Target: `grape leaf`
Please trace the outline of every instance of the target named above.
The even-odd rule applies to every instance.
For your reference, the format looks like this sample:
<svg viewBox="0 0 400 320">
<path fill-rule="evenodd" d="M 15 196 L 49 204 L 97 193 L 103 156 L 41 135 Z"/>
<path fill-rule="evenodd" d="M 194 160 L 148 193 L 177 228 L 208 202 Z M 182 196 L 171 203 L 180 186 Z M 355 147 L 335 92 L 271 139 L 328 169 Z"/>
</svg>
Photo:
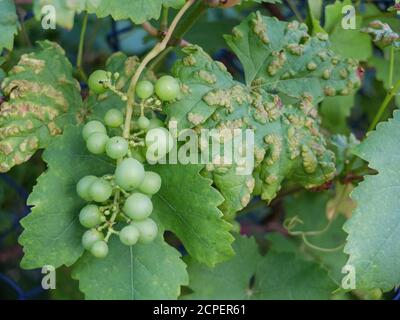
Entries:
<svg viewBox="0 0 400 320">
<path fill-rule="evenodd" d="M 343 17 L 342 10 L 343 6 L 352 5 L 351 0 L 340 1 L 336 0 L 335 4 L 327 5 L 325 8 L 326 21 L 324 27 L 329 33 L 332 48 L 336 53 L 348 58 L 353 58 L 366 61 L 370 57 L 372 56 L 372 46 L 371 41 L 368 35 L 360 31 L 363 23 L 363 17 L 358 15 L 356 17 L 356 29 L 347 29 L 343 28 L 342 23 Z"/>
<path fill-rule="evenodd" d="M 300 259 L 289 253 L 268 252 L 264 257 L 259 254 L 256 242 L 252 238 L 238 237 L 233 246 L 236 253 L 235 257 L 228 261 L 220 264 L 212 269 L 206 267 L 188 258 L 189 288 L 194 292 L 182 298 L 186 299 L 301 299 L 328 299 L 335 286 L 326 274 L 317 264 Z M 254 277 L 254 283 L 250 280 Z"/>
<path fill-rule="evenodd" d="M 135 300 L 144 299 L 176 299 L 180 294 L 180 285 L 186 285 L 188 281 L 185 263 L 180 258 L 179 252 L 165 243 L 160 235 L 154 242 L 144 245 L 140 244 L 130 247 L 123 245 L 118 238 L 111 238 L 109 245 L 109 255 L 103 259 L 97 259 L 89 254 L 85 254 L 74 267 L 73 277 L 80 282 L 79 286 L 81 291 L 85 293 L 85 299 Z"/>
<path fill-rule="evenodd" d="M 360 86 L 360 82 L 355 72 L 358 63 L 351 59 L 343 59 L 332 52 L 329 48 L 328 36 L 324 33 L 318 33 L 312 37 L 307 33 L 307 26 L 294 21 L 290 23 L 279 21 L 275 18 L 264 17 L 258 12 L 251 15 L 239 25 L 233 29 L 233 35 L 225 36 L 227 43 L 239 58 L 245 70 L 246 84 L 252 87 L 261 87 L 267 91 L 278 93 L 282 99 L 287 98 L 298 99 L 306 93 L 312 96 L 314 105 L 319 102 L 325 97 L 339 94 L 348 95 L 353 88 Z"/>
<path fill-rule="evenodd" d="M 115 20 L 130 19 L 135 23 L 139 24 L 151 19 L 157 19 L 159 18 L 162 6 L 166 6 L 178 9 L 182 6 L 182 0 L 134 0 L 136 1 L 128 0 L 121 0 L 117 1 L 113 0 L 101 0 L 93 1 L 87 0 L 87 9 L 89 13 L 94 13 L 99 17 L 104 17 L 111 15 Z"/>
<path fill-rule="evenodd" d="M 84 229 L 79 223 L 78 216 L 80 209 L 85 205 L 84 201 L 77 196 L 75 189 L 76 184 L 83 176 L 91 174 L 100 176 L 114 170 L 114 165 L 104 158 L 90 154 L 86 149 L 85 144 L 80 134 L 80 129 L 73 126 L 65 127 L 64 134 L 55 138 L 53 143 L 47 148 L 43 155 L 43 159 L 47 162 L 49 169 L 38 178 L 38 182 L 28 200 L 28 204 L 33 206 L 32 212 L 21 221 L 24 230 L 19 240 L 20 244 L 23 245 L 25 254 L 21 263 L 23 267 L 29 269 L 38 268 L 48 264 L 58 267 L 64 264 L 68 266 L 73 264 L 81 255 L 83 251 L 81 240 Z"/>
<path fill-rule="evenodd" d="M 169 105 L 166 110 L 170 121 L 176 121 L 178 128 L 194 127 L 198 129 L 209 129 L 213 128 L 222 129 L 252 129 L 255 134 L 255 159 L 256 167 L 260 167 L 259 174 L 263 183 L 262 198 L 270 202 L 279 190 L 282 182 L 286 177 L 306 187 L 313 187 L 331 179 L 334 172 L 333 155 L 330 151 L 326 150 L 324 138 L 319 132 L 319 121 L 317 113 L 310 96 L 304 96 L 295 104 L 283 105 L 282 100 L 276 95 L 267 93 L 261 88 L 255 88 L 251 89 L 233 80 L 231 76 L 219 62 L 213 61 L 200 47 L 193 46 L 183 49 L 184 58 L 176 63 L 173 70 L 175 76 L 179 77 L 182 83 L 182 89 L 184 93 L 179 101 Z M 254 179 L 248 176 L 243 176 L 237 173 L 234 166 L 228 171 L 222 166 L 212 165 L 206 167 L 210 172 L 216 185 L 224 197 L 226 202 L 221 207 L 228 216 L 247 205 L 254 187 Z"/>
<path fill-rule="evenodd" d="M 203 165 L 161 164 L 153 166 L 149 166 L 149 170 L 157 172 L 161 177 L 163 182 L 160 191 L 152 198 L 154 205 L 154 214 L 165 228 L 175 233 L 183 243 L 189 254 L 199 261 L 211 266 L 217 263 L 227 259 L 233 255 L 231 244 L 234 240 L 232 236 L 229 232 L 231 225 L 222 219 L 222 213 L 216 208 L 224 200 L 216 190 L 211 187 L 211 180 L 202 177 L 199 173 Z"/>
<path fill-rule="evenodd" d="M 347 264 L 355 267 L 356 275 L 356 287 L 365 289 L 380 288 L 386 291 L 400 284 L 400 275 L 398 271 L 400 264 L 400 205 L 398 193 L 399 187 L 400 158 L 398 133 L 400 129 L 400 111 L 395 111 L 392 119 L 378 125 L 376 130 L 370 133 L 365 141 L 355 149 L 355 154 L 369 162 L 369 166 L 379 172 L 377 175 L 367 176 L 355 189 L 350 197 L 357 203 L 357 207 L 349 221 L 343 227 L 348 234 L 345 251 L 350 256 Z"/>
<path fill-rule="evenodd" d="M 56 14 L 56 20 L 57 24 L 67 29 L 73 29 L 75 14 L 79 13 L 85 10 L 89 13 L 95 14 L 100 18 L 101 18 L 111 15 L 114 20 L 131 19 L 134 23 L 139 24 L 151 19 L 157 19 L 159 18 L 162 6 L 167 6 L 175 8 L 179 8 L 182 4 L 182 0 L 121 0 L 117 1 L 113 0 L 84 0 L 80 1 L 58 0 L 34 0 L 34 12 L 37 19 L 40 19 L 42 8 L 47 5 L 51 5 L 55 8 Z"/>
<path fill-rule="evenodd" d="M 195 292 L 188 296 L 184 296 L 185 299 L 234 299 L 241 300 L 248 299 L 252 296 L 249 288 L 250 280 L 255 272 L 255 268 L 262 258 L 258 251 L 258 248 L 254 238 L 239 237 L 234 243 L 233 246 L 235 252 L 235 256 L 229 260 L 218 265 L 211 269 L 204 265 L 197 262 L 190 258 L 186 259 L 188 264 L 189 282 L 189 287 Z"/>
<path fill-rule="evenodd" d="M 44 148 L 51 142 L 53 137 L 61 133 L 64 123 L 75 122 L 74 113 L 82 104 L 78 82 L 72 76 L 72 67 L 66 58 L 62 49 L 57 44 L 47 41 L 39 42 L 40 49 L 32 53 L 22 55 L 18 64 L 11 69 L 7 77 L 2 81 L 2 89 L 9 99 L 0 106 L 0 172 L 6 172 L 15 165 L 25 162 L 40 148 Z"/>
<path fill-rule="evenodd" d="M 184 57 L 174 65 L 173 74 L 181 80 L 183 94 L 180 100 L 167 106 L 166 112 L 169 120 L 177 121 L 178 129 L 187 128 L 213 128 L 244 129 L 249 128 L 255 130 L 255 162 L 263 182 L 262 198 L 270 202 L 279 191 L 282 181 L 287 178 L 307 187 L 313 187 L 331 179 L 334 173 L 333 154 L 326 150 L 324 138 L 319 132 L 319 120 L 315 106 L 324 96 L 346 95 L 361 83 L 355 72 L 357 63 L 350 59 L 343 61 L 329 50 L 326 34 L 319 34 L 315 37 L 310 37 L 307 33 L 307 26 L 295 22 L 287 23 L 253 13 L 233 31 L 233 36 L 226 36 L 227 43 L 236 53 L 244 66 L 247 86 L 235 81 L 222 64 L 213 60 L 198 47 L 190 46 L 182 50 Z M 206 168 L 212 171 L 213 178 L 225 199 L 222 209 L 229 215 L 247 205 L 254 186 L 254 181 L 230 174 L 220 179 L 214 175 L 225 174 L 213 165 Z M 232 185 L 242 192 L 239 204 L 232 196 Z"/>
<path fill-rule="evenodd" d="M 347 95 L 349 96 L 344 96 L 328 97 L 321 102 L 320 113 L 322 120 L 322 126 L 331 131 L 329 132 L 335 133 L 348 134 L 350 130 L 348 129 L 347 120 L 351 113 L 351 110 L 354 105 L 355 99 L 355 95 Z"/>
<path fill-rule="evenodd" d="M 4 48 L 12 50 L 14 41 L 14 37 L 18 32 L 19 24 L 15 6 L 14 1 L 10 0 L 0 0 L 0 53 Z"/>
</svg>

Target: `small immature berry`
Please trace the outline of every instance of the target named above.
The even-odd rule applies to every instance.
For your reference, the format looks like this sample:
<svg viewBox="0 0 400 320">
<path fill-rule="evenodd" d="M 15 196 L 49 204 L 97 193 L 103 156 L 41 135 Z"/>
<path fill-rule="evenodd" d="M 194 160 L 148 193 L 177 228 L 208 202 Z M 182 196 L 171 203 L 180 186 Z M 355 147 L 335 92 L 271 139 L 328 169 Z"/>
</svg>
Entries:
<svg viewBox="0 0 400 320">
<path fill-rule="evenodd" d="M 124 119 L 123 115 L 121 111 L 117 109 L 111 109 L 109 110 L 108 110 L 104 117 L 104 121 L 107 126 L 112 128 L 116 128 L 122 125 L 124 120 Z"/>
<path fill-rule="evenodd" d="M 158 229 L 157 225 L 152 219 L 148 218 L 142 221 L 132 222 L 131 224 L 136 227 L 139 231 L 140 236 L 139 237 L 139 242 L 142 243 L 149 243 L 153 241 L 156 237 L 158 233 Z"/>
<path fill-rule="evenodd" d="M 104 239 L 104 234 L 99 231 L 98 231 L 95 229 L 90 229 L 85 232 L 82 237 L 82 243 L 83 247 L 87 250 L 90 250 L 94 243 Z"/>
<path fill-rule="evenodd" d="M 140 81 L 139 81 L 136 86 L 136 93 L 138 97 L 142 99 L 146 99 L 150 97 L 153 93 L 154 92 L 154 88 L 153 84 L 150 81 L 144 80 Z"/>
<path fill-rule="evenodd" d="M 101 178 L 98 178 L 90 185 L 89 190 L 89 194 L 92 199 L 96 202 L 103 202 L 109 199 L 112 193 L 112 188 L 109 182 Z"/>
<path fill-rule="evenodd" d="M 83 126 L 82 134 L 85 141 L 89 138 L 89 136 L 93 134 L 94 133 L 98 132 L 102 133 L 107 134 L 106 128 L 105 127 L 101 122 L 96 120 L 92 120 L 85 124 L 84 128 Z"/>
<path fill-rule="evenodd" d="M 105 147 L 106 151 L 106 153 L 110 158 L 114 159 L 118 159 L 122 158 L 127 154 L 128 150 L 128 142 L 122 137 L 117 136 L 110 138 L 107 142 Z"/>
<path fill-rule="evenodd" d="M 89 151 L 94 154 L 101 154 L 105 152 L 107 141 L 108 143 L 109 138 L 106 134 L 98 132 L 94 132 L 96 133 L 91 134 L 87 140 L 86 146 Z"/>
<path fill-rule="evenodd" d="M 89 194 L 89 188 L 92 183 L 98 178 L 92 175 L 89 175 L 84 177 L 79 180 L 76 186 L 76 191 L 78 195 L 78 196 L 87 201 L 91 201 L 92 200 Z"/>
<path fill-rule="evenodd" d="M 91 248 L 90 251 L 92 254 L 94 256 L 98 258 L 103 258 L 107 256 L 108 252 L 108 246 L 106 242 L 102 240 L 94 243 Z"/>
<path fill-rule="evenodd" d="M 131 246 L 137 243 L 139 236 L 140 235 L 138 230 L 135 226 L 131 225 L 125 227 L 120 231 L 119 235 L 120 241 L 124 244 L 128 246 Z"/>
</svg>

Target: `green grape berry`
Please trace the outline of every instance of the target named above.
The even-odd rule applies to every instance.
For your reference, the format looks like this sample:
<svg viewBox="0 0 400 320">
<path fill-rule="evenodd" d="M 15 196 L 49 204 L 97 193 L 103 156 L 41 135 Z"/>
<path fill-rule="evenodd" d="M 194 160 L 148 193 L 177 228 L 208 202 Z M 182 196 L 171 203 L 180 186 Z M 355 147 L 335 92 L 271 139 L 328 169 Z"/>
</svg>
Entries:
<svg viewBox="0 0 400 320">
<path fill-rule="evenodd" d="M 155 162 L 160 159 L 164 157 L 166 154 L 172 150 L 174 144 L 173 137 L 167 129 L 163 128 L 156 128 L 148 131 L 145 137 L 145 142 L 148 149 L 147 150 L 146 157 L 149 162 Z"/>
<path fill-rule="evenodd" d="M 85 141 L 89 138 L 89 136 L 93 134 L 94 133 L 100 133 L 107 134 L 106 128 L 105 127 L 100 121 L 92 120 L 85 124 L 85 125 L 83 128 L 82 134 Z"/>
<path fill-rule="evenodd" d="M 139 191 L 143 192 L 145 194 L 152 195 L 156 194 L 159 190 L 161 186 L 161 178 L 157 173 L 149 171 L 147 171 L 146 173 L 145 171 L 145 176 L 143 181 L 139 188 Z"/>
<path fill-rule="evenodd" d="M 107 181 L 101 178 L 98 178 L 90 185 L 89 190 L 89 194 L 92 199 L 96 202 L 103 202 L 109 199 L 112 193 L 112 188 L 111 184 Z"/>
<path fill-rule="evenodd" d="M 106 71 L 102 70 L 95 70 L 90 76 L 88 80 L 88 84 L 90 91 L 91 91 L 96 94 L 101 94 L 105 92 L 107 90 L 104 84 L 110 81 Z"/>
<path fill-rule="evenodd" d="M 112 128 L 116 128 L 122 125 L 124 121 L 124 117 L 121 111 L 117 109 L 109 109 L 106 113 L 104 117 L 104 121 L 107 126 Z"/>
<path fill-rule="evenodd" d="M 147 117 L 143 116 L 141 116 L 140 118 L 139 116 L 137 123 L 139 128 L 143 130 L 145 130 L 149 127 L 150 123 L 150 121 Z"/>
<path fill-rule="evenodd" d="M 92 200 L 89 193 L 89 188 L 92 183 L 98 178 L 92 175 L 89 175 L 84 177 L 79 180 L 76 186 L 76 191 L 79 197 L 87 201 L 91 201 Z"/>
<path fill-rule="evenodd" d="M 105 148 L 106 152 L 106 153 L 110 158 L 114 159 L 118 159 L 122 158 L 127 154 L 128 150 L 128 142 L 122 137 L 116 136 L 111 138 L 107 141 Z"/>
<path fill-rule="evenodd" d="M 89 250 L 92 248 L 93 244 L 104 239 L 104 237 L 103 233 L 95 229 L 90 229 L 85 232 L 82 237 L 82 243 L 83 247 L 87 250 Z"/>
<path fill-rule="evenodd" d="M 180 92 L 180 86 L 178 81 L 174 77 L 167 75 L 165 75 L 158 79 L 155 85 L 155 91 L 158 97 L 163 101 L 171 101 L 177 98 Z"/>
<path fill-rule="evenodd" d="M 91 153 L 96 154 L 101 154 L 105 152 L 106 147 L 108 140 L 109 142 L 109 138 L 106 134 L 98 132 L 94 132 L 96 133 L 91 134 L 87 140 L 86 144 L 87 148 Z"/>
<path fill-rule="evenodd" d="M 128 246 L 132 246 L 132 245 L 136 244 L 139 239 L 140 234 L 139 233 L 138 229 L 134 226 L 132 225 L 130 225 L 125 227 L 120 231 L 119 235 L 120 241 L 124 244 Z"/>
<path fill-rule="evenodd" d="M 94 256 L 98 258 L 103 258 L 107 256 L 108 252 L 108 246 L 106 242 L 102 240 L 94 243 L 91 247 L 90 251 L 92 254 Z"/>
<path fill-rule="evenodd" d="M 147 126 L 147 130 L 149 130 L 157 128 L 164 127 L 164 123 L 159 119 L 157 118 L 154 118 L 150 119 L 150 122 L 148 128 Z"/>
<path fill-rule="evenodd" d="M 87 228 L 92 228 L 97 226 L 101 223 L 102 219 L 102 215 L 99 209 L 96 205 L 89 204 L 82 208 L 79 214 L 79 220 L 82 226 L 86 227 Z"/>
<path fill-rule="evenodd" d="M 127 191 L 131 191 L 140 186 L 145 176 L 145 171 L 143 165 L 137 160 L 133 158 L 128 158 L 121 161 L 117 166 L 115 173 L 115 180 L 118 185 L 123 189 Z"/>
<path fill-rule="evenodd" d="M 153 205 L 151 199 L 147 195 L 140 193 L 133 193 L 127 198 L 123 207 L 124 213 L 130 218 L 134 220 L 143 220 L 150 216 L 153 210 Z"/>
<path fill-rule="evenodd" d="M 139 237 L 139 242 L 142 243 L 149 243 L 153 241 L 156 237 L 158 233 L 158 229 L 157 225 L 152 219 L 148 218 L 144 220 L 132 222 L 131 225 L 135 226 L 139 231 L 140 236 Z"/>
<path fill-rule="evenodd" d="M 153 84 L 150 81 L 144 80 L 140 81 L 139 81 L 136 86 L 136 93 L 138 97 L 142 99 L 146 99 L 150 97 L 153 93 L 154 92 L 154 88 Z"/>
</svg>

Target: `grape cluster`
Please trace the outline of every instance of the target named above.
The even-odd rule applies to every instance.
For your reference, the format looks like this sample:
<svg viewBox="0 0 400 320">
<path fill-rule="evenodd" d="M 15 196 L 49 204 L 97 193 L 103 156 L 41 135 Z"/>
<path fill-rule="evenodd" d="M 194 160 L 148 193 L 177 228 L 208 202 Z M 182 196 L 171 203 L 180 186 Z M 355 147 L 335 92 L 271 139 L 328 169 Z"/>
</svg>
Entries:
<svg viewBox="0 0 400 320">
<path fill-rule="evenodd" d="M 116 168 L 114 173 L 98 177 L 89 174 L 80 179 L 76 186 L 76 193 L 83 199 L 89 203 L 80 210 L 79 219 L 82 226 L 88 229 L 83 235 L 82 244 L 85 249 L 91 252 L 93 256 L 100 258 L 107 256 L 108 252 L 108 240 L 113 234 L 118 235 L 120 240 L 124 245 L 131 246 L 137 243 L 150 243 L 155 239 L 158 233 L 157 224 L 150 218 L 153 208 L 151 197 L 159 191 L 162 183 L 161 178 L 157 173 L 145 170 L 143 163 L 150 158 L 155 161 L 166 155 L 173 148 L 173 139 L 168 130 L 163 127 L 163 123 L 156 118 L 149 119 L 145 116 L 142 108 L 141 116 L 135 122 L 138 132 L 131 134 L 128 139 L 121 136 L 108 136 L 106 125 L 109 129 L 122 129 L 124 122 L 124 115 L 119 109 L 109 109 L 104 117 L 103 122 L 95 120 L 89 121 L 83 128 L 82 135 L 89 152 L 98 155 L 105 154 L 110 158 L 116 161 Z M 136 87 L 136 94 L 141 100 L 143 106 L 144 101 L 160 101 L 151 98 L 155 93 L 161 101 L 170 101 L 176 99 L 180 92 L 179 82 L 175 78 L 168 76 L 163 76 L 156 82 L 155 86 L 148 80 L 139 81 Z M 112 87 L 110 76 L 106 71 L 98 70 L 91 75 L 88 82 L 90 90 L 94 93 L 101 94 Z M 156 150 L 151 156 L 142 154 L 149 148 Z M 119 231 L 115 230 L 114 226 L 120 226 L 126 223 Z"/>
</svg>

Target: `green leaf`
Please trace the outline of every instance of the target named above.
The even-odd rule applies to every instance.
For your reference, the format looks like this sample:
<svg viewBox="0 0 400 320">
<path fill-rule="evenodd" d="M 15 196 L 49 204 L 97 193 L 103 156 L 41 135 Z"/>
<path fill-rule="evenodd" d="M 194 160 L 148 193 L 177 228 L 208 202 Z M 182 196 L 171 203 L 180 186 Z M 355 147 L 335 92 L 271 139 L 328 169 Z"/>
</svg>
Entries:
<svg viewBox="0 0 400 320">
<path fill-rule="evenodd" d="M 94 13 L 99 17 L 104 17 L 111 15 L 115 20 L 130 19 L 136 24 L 140 24 L 151 19 L 157 19 L 159 18 L 162 6 L 166 6 L 175 8 L 179 8 L 182 4 L 182 0 L 134 0 L 136 1 L 128 0 L 121 0 L 117 1 L 113 0 L 101 0 L 93 1 L 87 0 L 87 9 L 89 13 Z"/>
<path fill-rule="evenodd" d="M 157 172 L 161 177 L 163 182 L 160 190 L 152 199 L 154 206 L 154 214 L 165 228 L 175 233 L 182 242 L 189 254 L 197 260 L 211 266 L 227 259 L 233 255 L 233 251 L 231 245 L 234 239 L 230 233 L 231 225 L 222 219 L 222 214 L 217 208 L 223 200 L 220 194 L 211 185 L 212 181 L 201 176 L 198 172 L 202 169 L 202 165 L 161 164 L 159 165 L 149 166 L 149 170 Z"/>
<path fill-rule="evenodd" d="M 14 37 L 18 32 L 19 24 L 15 6 L 14 1 L 10 0 L 0 0 L 0 53 L 4 48 L 12 50 L 14 41 Z"/>
<path fill-rule="evenodd" d="M 6 172 L 11 168 L 28 160 L 38 149 L 47 147 L 54 137 L 62 132 L 64 124 L 76 121 L 74 114 L 82 104 L 78 82 L 72 76 L 72 67 L 61 48 L 57 44 L 47 41 L 39 42 L 40 49 L 32 53 L 22 55 L 18 64 L 11 69 L 7 77 L 2 81 L 2 90 L 8 97 L 8 101 L 3 103 L 0 113 L 0 163 L 0 172 Z"/>
<path fill-rule="evenodd" d="M 356 287 L 364 289 L 380 288 L 386 291 L 400 284 L 400 275 L 398 271 L 400 264 L 400 203 L 398 194 L 400 177 L 400 159 L 398 132 L 400 132 L 400 111 L 395 111 L 392 119 L 378 125 L 376 130 L 370 133 L 367 138 L 355 151 L 356 155 L 369 162 L 369 166 L 379 172 L 377 175 L 367 176 L 352 193 L 352 198 L 358 205 L 351 218 L 346 224 L 344 229 L 348 234 L 345 250 L 350 256 L 347 264 L 353 266 L 356 272 Z"/>
<path fill-rule="evenodd" d="M 234 243 L 233 246 L 236 255 L 228 261 L 219 264 L 212 269 L 189 258 L 187 260 L 188 264 L 189 282 L 189 287 L 195 292 L 188 296 L 184 296 L 184 298 L 195 299 L 231 299 L 242 300 L 251 298 L 251 293 L 249 289 L 250 281 L 255 272 L 255 268 L 263 258 L 259 254 L 257 245 L 254 238 L 239 237 Z"/>
<path fill-rule="evenodd" d="M 259 13 L 253 13 L 238 26 L 234 28 L 232 36 L 225 36 L 226 41 L 239 58 L 244 67 L 247 86 L 261 87 L 267 91 L 278 93 L 282 99 L 287 98 L 298 99 L 307 94 L 313 96 L 313 103 L 318 103 L 326 96 L 339 94 L 347 95 L 354 87 L 358 87 L 360 82 L 355 72 L 358 63 L 350 59 L 345 61 L 330 50 L 327 34 L 319 33 L 314 37 L 309 37 L 307 26 L 294 21 L 290 23 L 279 21 L 275 18 L 264 17 Z"/>
<path fill-rule="evenodd" d="M 113 0 L 84 0 L 80 1 L 58 0 L 34 0 L 34 12 L 37 19 L 40 19 L 42 8 L 47 5 L 53 5 L 57 14 L 56 20 L 57 24 L 67 29 L 73 29 L 75 14 L 79 13 L 85 10 L 89 13 L 95 14 L 100 18 L 106 17 L 111 15 L 114 20 L 131 19 L 134 23 L 139 24 L 151 19 L 157 19 L 159 18 L 162 6 L 166 6 L 178 9 L 182 4 L 182 0 L 121 0 L 117 1 Z"/>
<path fill-rule="evenodd" d="M 211 269 L 199 264 L 188 258 L 189 288 L 194 292 L 183 298 L 190 299 L 305 299 L 328 299 L 335 286 L 326 274 L 317 264 L 300 259 L 289 253 L 268 252 L 264 257 L 259 254 L 256 242 L 252 238 L 238 237 L 234 244 L 236 256 L 227 262 L 222 263 Z M 254 283 L 251 282 L 254 276 Z"/>
<path fill-rule="evenodd" d="M 86 150 L 85 142 L 81 137 L 81 129 L 70 125 L 64 130 L 64 134 L 55 138 L 53 143 L 44 151 L 43 158 L 48 165 L 48 170 L 40 176 L 28 200 L 28 204 L 33 206 L 32 212 L 21 221 L 24 230 L 19 240 L 20 244 L 23 245 L 25 254 L 21 263 L 22 267 L 29 269 L 39 268 L 48 264 L 58 267 L 62 265 L 70 266 L 81 256 L 83 249 L 81 242 L 81 238 L 85 230 L 80 224 L 78 218 L 79 212 L 85 203 L 76 193 L 75 187 L 80 178 L 86 175 L 96 175 L 101 176 L 114 170 L 114 165 L 106 161 L 106 158 L 93 155 Z"/>
<path fill-rule="evenodd" d="M 252 129 L 255 134 L 255 166 L 261 168 L 258 172 L 263 183 L 262 198 L 270 202 L 279 190 L 282 183 L 286 178 L 309 188 L 323 183 L 331 179 L 334 172 L 333 154 L 325 148 L 325 140 L 319 132 L 319 122 L 317 113 L 310 96 L 304 96 L 298 100 L 296 104 L 284 105 L 279 96 L 268 93 L 261 88 L 249 88 L 233 80 L 222 64 L 212 60 L 200 47 L 193 46 L 183 49 L 184 58 L 174 65 L 174 75 L 181 80 L 184 93 L 180 100 L 168 106 L 166 110 L 170 121 L 175 120 L 179 129 L 188 127 L 203 128 Z M 242 176 L 237 173 L 235 165 L 229 169 L 216 165 L 211 165 L 206 167 L 226 201 L 221 208 L 230 216 L 235 212 L 246 206 L 254 187 L 254 180 L 249 176 Z"/>
<path fill-rule="evenodd" d="M 347 123 L 347 118 L 350 116 L 352 107 L 354 106 L 355 98 L 354 94 L 347 96 L 327 97 L 322 103 L 320 109 L 320 113 L 322 120 L 322 126 L 331 131 L 329 132 L 336 133 L 346 134 L 350 132 L 349 131 Z"/>
<path fill-rule="evenodd" d="M 328 31 L 330 35 L 330 39 L 332 47 L 332 50 L 344 57 L 349 58 L 353 58 L 366 61 L 370 57 L 372 56 L 372 46 L 371 41 L 368 35 L 360 31 L 363 23 L 363 16 L 356 16 L 356 29 L 344 29 L 342 25 L 343 16 L 342 12 L 342 8 L 347 5 L 352 5 L 351 0 L 340 1 L 338 0 L 333 4 L 326 6 L 325 11 L 326 20 L 324 29 Z"/>
<path fill-rule="evenodd" d="M 358 63 L 350 59 L 343 61 L 330 50 L 326 34 L 318 34 L 314 37 L 308 36 L 306 25 L 295 22 L 287 23 L 253 13 L 233 31 L 233 36 L 226 36 L 227 43 L 236 53 L 244 66 L 247 86 L 233 80 L 231 75 L 221 63 L 214 61 L 197 46 L 190 46 L 182 50 L 184 57 L 174 65 L 173 74 L 181 80 L 183 94 L 180 100 L 167 106 L 166 112 L 169 120 L 177 121 L 178 129 L 187 128 L 206 128 L 253 129 L 255 133 L 255 162 L 263 184 L 261 195 L 264 200 L 271 201 L 279 191 L 282 181 L 287 179 L 309 188 L 319 185 L 332 178 L 334 170 L 332 153 L 326 150 L 323 136 L 319 132 L 319 120 L 315 105 L 326 96 L 347 95 L 361 83 L 355 71 Z M 226 215 L 230 216 L 247 205 L 254 187 L 254 180 L 236 175 L 230 170 L 212 165 L 206 167 L 225 199 L 224 203 L 221 207 Z M 240 192 L 239 200 L 231 195 L 235 192 Z"/>
<path fill-rule="evenodd" d="M 80 282 L 79 288 L 85 295 L 86 299 L 130 300 L 157 299 L 176 299 L 180 294 L 180 286 L 188 284 L 188 278 L 185 264 L 180 258 L 179 252 L 165 243 L 162 237 L 158 237 L 155 241 L 149 244 L 139 244 L 130 247 L 122 244 L 118 238 L 111 238 L 109 245 L 109 253 L 107 257 L 103 259 L 98 259 L 86 253 L 74 268 L 73 277 Z"/>
<path fill-rule="evenodd" d="M 289 253 L 269 253 L 258 266 L 256 272 L 256 278 L 255 295 L 257 299 L 292 300 L 326 300 L 330 298 L 331 294 L 336 287 L 334 283 L 328 276 L 325 271 L 318 264 L 300 259 Z"/>
</svg>

